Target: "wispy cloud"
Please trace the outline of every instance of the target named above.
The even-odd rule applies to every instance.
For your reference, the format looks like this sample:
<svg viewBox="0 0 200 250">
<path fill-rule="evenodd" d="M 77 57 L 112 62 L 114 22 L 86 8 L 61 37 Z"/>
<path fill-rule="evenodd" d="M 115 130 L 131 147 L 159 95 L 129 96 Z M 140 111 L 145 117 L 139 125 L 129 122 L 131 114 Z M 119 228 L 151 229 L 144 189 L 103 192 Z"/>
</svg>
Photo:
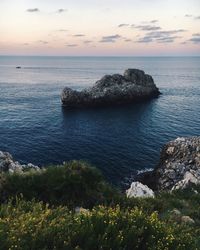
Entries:
<svg viewBox="0 0 200 250">
<path fill-rule="evenodd" d="M 25 11 L 30 12 L 32 13 L 35 12 L 40 12 L 39 8 L 30 8 Z M 52 13 L 56 13 L 60 14 L 64 12 L 67 12 L 69 10 L 61 8 Z"/>
<path fill-rule="evenodd" d="M 37 12 L 41 11 L 37 8 L 30 8 L 25 11 L 29 12 Z"/>
<path fill-rule="evenodd" d="M 76 34 L 72 36 L 76 37 L 84 37 L 86 35 L 82 34 Z"/>
<path fill-rule="evenodd" d="M 117 41 L 117 40 L 121 38 L 121 36 L 117 34 L 116 35 L 104 36 L 102 38 L 99 42 L 104 43 L 113 43 Z"/>
<path fill-rule="evenodd" d="M 150 23 L 157 23 L 159 21 L 155 19 L 153 20 L 151 20 Z"/>
<path fill-rule="evenodd" d="M 188 31 L 183 29 L 177 29 L 179 30 L 174 30 L 162 31 L 164 30 L 160 31 L 155 31 L 147 33 L 146 35 L 151 36 L 153 38 L 157 38 L 165 36 L 167 36 L 180 33 Z"/>
<path fill-rule="evenodd" d="M 133 40 L 129 39 L 124 39 L 125 42 L 131 42 Z"/>
<path fill-rule="evenodd" d="M 175 30 L 161 31 L 155 31 L 149 32 L 143 37 L 138 39 L 136 42 L 141 43 L 148 43 L 152 42 L 165 43 L 171 43 L 175 41 L 175 39 L 181 38 L 181 36 L 175 35 L 181 33 L 186 31 L 187 30 L 179 29 L 179 30 Z"/>
<path fill-rule="evenodd" d="M 48 44 L 48 41 L 43 40 L 39 40 L 38 43 L 43 44 Z"/>
<path fill-rule="evenodd" d="M 124 27 L 128 27 L 129 25 L 130 24 L 123 23 L 118 25 L 119 28 Z"/>
<path fill-rule="evenodd" d="M 59 32 L 68 32 L 68 30 L 66 29 L 59 29 L 55 31 Z"/>
<path fill-rule="evenodd" d="M 151 25 L 132 25 L 132 28 L 135 28 L 143 31 L 147 31 L 160 30 L 161 28 L 162 27 Z"/>
<path fill-rule="evenodd" d="M 159 26 L 151 25 L 156 23 L 159 21 L 155 19 L 156 20 L 147 21 L 149 22 L 145 21 L 141 23 L 144 23 L 144 25 L 138 25 L 132 24 L 122 23 L 118 25 L 119 28 L 126 27 L 136 28 L 142 30 L 148 31 L 149 30 L 157 30 L 162 29 Z"/>
<path fill-rule="evenodd" d="M 86 44 L 90 44 L 94 41 L 90 40 L 86 40 L 82 42 Z"/>
<path fill-rule="evenodd" d="M 77 47 L 79 45 L 75 44 L 67 44 L 68 47 Z"/>
<path fill-rule="evenodd" d="M 61 8 L 56 11 L 58 13 L 62 13 L 67 11 L 67 9 L 66 9 Z"/>
<path fill-rule="evenodd" d="M 175 39 L 180 38 L 182 37 L 178 36 L 170 36 L 168 37 L 164 37 L 158 38 L 155 40 L 159 43 L 171 43 L 175 41 Z"/>
<path fill-rule="evenodd" d="M 194 42 L 192 43 L 199 44 L 200 42 L 200 37 L 194 37 L 188 40 L 192 42 Z"/>
<path fill-rule="evenodd" d="M 187 41 L 194 43 L 195 44 L 200 44 L 200 33 L 194 33 L 193 35 L 192 33 L 192 38 Z"/>
<path fill-rule="evenodd" d="M 190 14 L 186 14 L 185 17 L 192 17 L 194 16 Z"/>
<path fill-rule="evenodd" d="M 195 16 L 190 14 L 186 14 L 185 17 L 189 18 L 193 18 L 195 20 L 200 20 L 200 16 Z"/>
<path fill-rule="evenodd" d="M 153 41 L 154 40 L 150 37 L 146 36 L 143 37 L 138 39 L 136 42 L 141 43 L 149 43 Z"/>
<path fill-rule="evenodd" d="M 187 44 L 187 41 L 185 41 L 183 42 L 179 43 L 183 45 Z"/>
</svg>

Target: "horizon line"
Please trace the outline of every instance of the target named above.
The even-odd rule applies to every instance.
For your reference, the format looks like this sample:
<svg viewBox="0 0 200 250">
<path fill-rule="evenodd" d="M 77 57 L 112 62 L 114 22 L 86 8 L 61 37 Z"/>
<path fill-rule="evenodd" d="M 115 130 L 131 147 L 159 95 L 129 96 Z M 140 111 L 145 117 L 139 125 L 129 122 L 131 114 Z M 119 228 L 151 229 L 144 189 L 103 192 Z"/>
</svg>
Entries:
<svg viewBox="0 0 200 250">
<path fill-rule="evenodd" d="M 83 55 L 79 56 L 75 55 L 1 55 L 0 53 L 0 57 L 80 57 L 78 58 L 83 57 L 103 57 L 101 58 L 106 57 L 126 57 L 130 58 L 135 57 L 200 57 L 200 55 L 145 55 L 147 56 L 143 55 L 139 55 L 135 56 L 134 55 L 130 56 L 124 55 Z"/>
</svg>

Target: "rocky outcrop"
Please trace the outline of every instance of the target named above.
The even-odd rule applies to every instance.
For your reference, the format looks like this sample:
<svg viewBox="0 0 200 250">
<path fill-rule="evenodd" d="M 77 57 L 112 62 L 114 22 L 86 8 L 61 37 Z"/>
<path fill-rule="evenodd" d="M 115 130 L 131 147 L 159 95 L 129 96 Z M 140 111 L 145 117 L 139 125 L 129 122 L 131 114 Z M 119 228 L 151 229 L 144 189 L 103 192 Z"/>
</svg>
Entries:
<svg viewBox="0 0 200 250">
<path fill-rule="evenodd" d="M 17 172 L 24 172 L 32 169 L 33 170 L 40 170 L 40 168 L 39 167 L 32 164 L 31 163 L 27 164 L 21 164 L 13 159 L 12 155 L 7 152 L 4 152 L 0 151 L 0 172 L 8 172 L 12 173 Z"/>
<path fill-rule="evenodd" d="M 95 83 L 92 87 L 85 89 L 81 91 L 77 91 L 67 87 L 62 91 L 61 98 L 63 105 L 67 107 L 90 107 L 112 105 L 130 103 L 140 100 L 157 97 L 160 93 L 154 82 L 153 78 L 149 75 L 145 74 L 144 71 L 136 69 L 129 69 L 124 72 L 124 75 L 115 74 L 113 75 L 106 75 L 101 79 Z"/>
<path fill-rule="evenodd" d="M 200 171 L 195 171 L 191 169 L 191 170 L 186 172 L 183 177 L 183 179 L 178 182 L 173 186 L 172 190 L 175 190 L 187 188 L 190 184 L 196 184 L 194 185 L 200 184 Z"/>
<path fill-rule="evenodd" d="M 161 153 L 160 163 L 159 164 L 154 171 L 154 175 L 156 184 L 158 190 L 167 190 L 182 189 L 188 187 L 191 183 L 196 184 L 200 184 L 200 137 L 193 137 L 189 138 L 179 138 L 166 144 L 163 149 Z"/>
<path fill-rule="evenodd" d="M 189 216 L 182 216 L 181 218 L 181 222 L 185 224 L 191 224 L 189 225 L 195 224 L 195 221 Z"/>
<path fill-rule="evenodd" d="M 85 214 L 89 214 L 89 210 L 82 207 L 75 207 L 75 210 L 74 210 L 76 214 L 82 214 L 80 213 Z"/>
<path fill-rule="evenodd" d="M 137 197 L 141 197 L 145 198 L 150 197 L 154 197 L 154 193 L 153 190 L 152 190 L 148 187 L 139 182 L 132 182 L 131 186 L 130 187 L 126 192 L 126 194 L 128 198 Z"/>
</svg>

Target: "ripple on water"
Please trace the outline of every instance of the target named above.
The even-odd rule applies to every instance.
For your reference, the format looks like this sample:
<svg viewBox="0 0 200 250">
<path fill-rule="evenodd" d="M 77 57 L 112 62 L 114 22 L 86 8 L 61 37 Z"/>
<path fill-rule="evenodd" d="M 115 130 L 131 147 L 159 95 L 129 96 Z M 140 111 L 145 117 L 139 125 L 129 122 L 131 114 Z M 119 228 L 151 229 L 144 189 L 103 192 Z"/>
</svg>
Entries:
<svg viewBox="0 0 200 250">
<path fill-rule="evenodd" d="M 179 136 L 191 136 L 200 134 L 199 98 L 200 94 L 200 58 L 68 58 L 64 58 L 0 57 L 0 150 L 8 151 L 14 155 L 16 159 L 22 162 L 31 162 L 35 164 L 46 165 L 53 163 L 61 163 L 66 160 L 81 159 L 87 161 L 101 169 L 108 179 L 117 184 L 131 181 L 138 172 L 153 168 L 158 162 L 160 150 L 164 143 Z M 105 74 L 122 73 L 125 68 L 142 68 L 154 77 L 156 83 L 163 94 L 157 99 L 147 102 L 122 107 L 93 110 L 63 110 L 60 102 L 60 91 L 67 85 L 77 89 L 89 86 Z M 15 70 L 16 65 L 22 65 L 22 70 Z"/>
</svg>

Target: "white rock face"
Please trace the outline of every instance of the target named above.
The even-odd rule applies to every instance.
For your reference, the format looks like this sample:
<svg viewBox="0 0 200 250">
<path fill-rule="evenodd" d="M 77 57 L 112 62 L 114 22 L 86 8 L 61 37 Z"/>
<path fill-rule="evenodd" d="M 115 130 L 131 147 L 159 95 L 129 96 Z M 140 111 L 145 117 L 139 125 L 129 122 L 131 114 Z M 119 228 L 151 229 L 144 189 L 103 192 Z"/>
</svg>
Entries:
<svg viewBox="0 0 200 250">
<path fill-rule="evenodd" d="M 132 182 L 131 186 L 126 192 L 126 194 L 128 198 L 135 197 L 145 197 L 143 198 L 150 197 L 155 197 L 153 190 L 151 190 L 148 186 L 141 184 L 143 183 L 137 182 Z"/>
<path fill-rule="evenodd" d="M 4 152 L 0 151 L 0 172 L 8 172 L 12 173 L 17 172 L 24 172 L 31 169 L 37 171 L 41 169 L 39 167 L 34 165 L 30 163 L 26 165 L 26 164 L 21 165 L 19 162 L 15 161 L 14 160 L 12 156 L 8 152 Z"/>
</svg>

